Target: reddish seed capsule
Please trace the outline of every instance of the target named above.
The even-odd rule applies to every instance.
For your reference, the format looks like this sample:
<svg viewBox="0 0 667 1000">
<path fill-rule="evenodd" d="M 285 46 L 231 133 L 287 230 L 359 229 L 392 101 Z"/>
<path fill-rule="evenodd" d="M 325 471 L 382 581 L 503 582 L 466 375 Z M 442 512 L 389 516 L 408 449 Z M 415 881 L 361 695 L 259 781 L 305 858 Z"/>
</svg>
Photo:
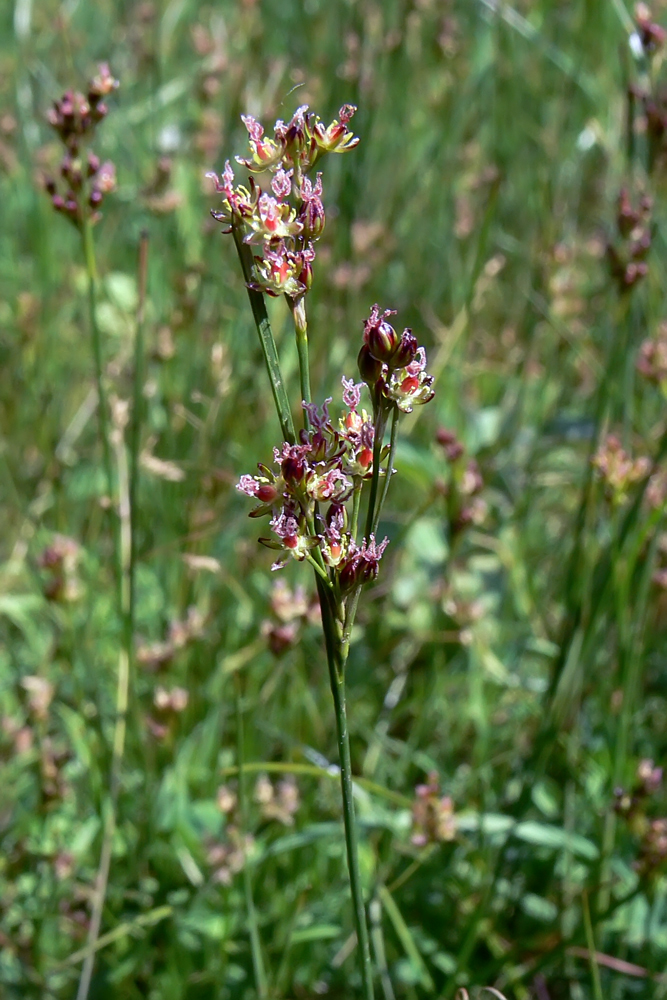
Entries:
<svg viewBox="0 0 667 1000">
<path fill-rule="evenodd" d="M 274 485 L 270 484 L 261 484 L 256 491 L 256 497 L 263 503 L 271 504 L 278 498 L 278 492 Z"/>
</svg>

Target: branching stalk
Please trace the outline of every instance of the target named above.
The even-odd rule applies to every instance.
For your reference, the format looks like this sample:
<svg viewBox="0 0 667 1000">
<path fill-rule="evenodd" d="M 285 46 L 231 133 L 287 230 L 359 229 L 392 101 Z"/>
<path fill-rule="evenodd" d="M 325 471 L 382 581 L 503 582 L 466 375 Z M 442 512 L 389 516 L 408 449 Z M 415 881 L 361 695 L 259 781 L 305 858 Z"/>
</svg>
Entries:
<svg viewBox="0 0 667 1000">
<path fill-rule="evenodd" d="M 233 225 L 233 234 L 247 289 L 249 299 L 263 353 L 283 438 L 287 442 L 294 443 L 296 438 L 293 420 L 284 381 L 282 375 L 276 346 L 262 293 L 251 288 L 253 261 L 252 252 L 248 244 L 243 242 L 243 237 L 238 225 Z"/>
</svg>

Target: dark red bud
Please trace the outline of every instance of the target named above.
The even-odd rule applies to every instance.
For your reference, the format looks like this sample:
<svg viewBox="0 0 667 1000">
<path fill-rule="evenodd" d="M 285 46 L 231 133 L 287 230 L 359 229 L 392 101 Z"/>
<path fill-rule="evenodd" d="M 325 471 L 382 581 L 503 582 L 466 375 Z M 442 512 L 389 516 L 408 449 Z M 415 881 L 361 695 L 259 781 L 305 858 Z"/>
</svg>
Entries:
<svg viewBox="0 0 667 1000">
<path fill-rule="evenodd" d="M 262 503 L 273 503 L 278 497 L 278 492 L 276 488 L 273 484 L 261 484 L 258 488 L 255 495 Z"/>
<path fill-rule="evenodd" d="M 291 456 L 284 459 L 281 465 L 281 471 L 285 482 L 297 485 L 302 482 L 306 471 L 306 461 L 301 457 L 295 457 Z"/>
<path fill-rule="evenodd" d="M 364 344 L 359 353 L 357 361 L 359 371 L 362 378 L 369 386 L 374 385 L 381 376 L 384 365 L 372 355 L 368 346 Z"/>
<path fill-rule="evenodd" d="M 314 240 L 320 237 L 325 227 L 325 214 L 321 199 L 314 197 L 303 205 L 299 215 L 299 220 L 303 226 L 303 235 L 306 240 Z"/>
<path fill-rule="evenodd" d="M 400 343 L 391 363 L 391 368 L 400 368 L 405 367 L 411 363 L 417 355 L 418 343 L 416 338 L 410 329 L 405 329 L 401 337 Z"/>
<path fill-rule="evenodd" d="M 338 581 L 341 592 L 345 593 L 353 589 L 357 584 L 357 570 L 354 561 L 349 561 L 342 566 L 339 572 L 339 576 Z"/>
<path fill-rule="evenodd" d="M 376 325 L 366 327 L 364 338 L 365 342 L 373 358 L 381 362 L 389 363 L 393 357 L 399 345 L 398 335 L 392 326 L 384 320 L 380 320 Z"/>
<path fill-rule="evenodd" d="M 299 281 L 304 285 L 307 290 L 311 289 L 313 278 L 313 270 L 311 262 L 304 262 L 304 263 L 298 276 Z"/>
</svg>

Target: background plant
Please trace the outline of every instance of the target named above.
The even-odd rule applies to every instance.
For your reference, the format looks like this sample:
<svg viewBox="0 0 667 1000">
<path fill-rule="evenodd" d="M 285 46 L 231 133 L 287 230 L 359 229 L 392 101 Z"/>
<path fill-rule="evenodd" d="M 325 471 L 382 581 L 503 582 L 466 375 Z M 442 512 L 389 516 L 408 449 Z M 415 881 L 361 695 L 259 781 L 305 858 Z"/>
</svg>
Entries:
<svg viewBox="0 0 667 1000">
<path fill-rule="evenodd" d="M 0 319 L 3 506 L 2 595 L 2 879 L 0 976 L 7 996 L 71 996 L 78 977 L 107 798 L 119 634 L 109 516 L 99 501 L 107 491 L 97 440 L 85 284 L 76 231 L 54 215 L 37 180 L 60 162 L 44 114 L 64 88 L 82 85 L 103 58 L 122 81 L 97 154 L 117 164 L 118 185 L 97 235 L 105 382 L 120 399 L 131 397 L 138 233 L 148 225 L 153 247 L 147 304 L 147 360 L 137 570 L 137 726 L 130 729 L 93 996 L 189 997 L 248 993 L 253 982 L 241 867 L 252 870 L 269 989 L 278 996 L 357 991 L 340 854 L 336 784 L 326 769 L 336 749 L 310 594 L 271 592 L 233 482 L 248 453 L 271 453 L 273 400 L 256 401 L 261 365 L 231 244 L 221 248 L 201 174 L 244 139 L 240 112 L 273 120 L 308 102 L 330 121 L 343 101 L 357 105 L 358 150 L 327 165 L 327 195 L 338 214 L 319 245 L 333 279 L 312 289 L 311 324 L 328 335 L 311 346 L 315 398 L 355 362 L 348 345 L 369 302 L 392 302 L 404 323 L 422 331 L 437 382 L 435 403 L 406 422 L 392 496 L 378 533 L 392 535 L 383 582 L 361 613 L 350 654 L 348 686 L 355 706 L 352 739 L 374 960 L 387 995 L 453 995 L 458 984 L 492 984 L 515 996 L 660 996 L 666 946 L 661 865 L 664 794 L 641 778 L 664 760 L 664 572 L 659 471 L 664 422 L 664 264 L 660 113 L 661 49 L 644 43 L 666 19 L 659 3 L 643 20 L 621 4 L 374 4 L 129 7 L 2 7 Z M 235 676 L 243 679 L 247 797 L 245 831 L 238 823 Z M 271 312 L 286 377 L 298 385 L 298 355 L 278 304 Z M 648 271 L 626 291 L 611 268 L 609 247 Z M 648 458 L 650 476 L 609 479 L 609 434 L 619 442 L 617 471 Z M 623 188 L 633 213 L 650 197 L 650 246 L 642 260 L 646 222 L 618 216 Z"/>
</svg>

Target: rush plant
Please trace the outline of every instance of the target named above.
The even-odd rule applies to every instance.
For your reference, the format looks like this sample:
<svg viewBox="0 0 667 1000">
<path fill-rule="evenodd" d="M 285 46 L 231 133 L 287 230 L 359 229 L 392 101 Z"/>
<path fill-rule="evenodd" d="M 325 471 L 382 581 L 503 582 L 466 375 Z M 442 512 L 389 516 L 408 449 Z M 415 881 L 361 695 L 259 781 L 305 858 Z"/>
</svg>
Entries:
<svg viewBox="0 0 667 1000">
<path fill-rule="evenodd" d="M 351 635 L 362 589 L 376 579 L 388 539 L 377 540 L 378 525 L 392 475 L 399 417 L 433 398 L 433 377 L 426 372 L 426 354 L 409 328 L 399 334 L 388 320 L 393 313 L 374 304 L 365 323 L 357 357 L 361 382 L 342 376 L 343 411 L 337 419 L 330 414 L 331 396 L 319 406 L 311 400 L 306 301 L 314 278 L 315 246 L 325 227 L 322 174 L 314 170 L 328 154 L 349 152 L 360 142 L 347 127 L 356 109 L 346 104 L 328 127 L 305 106 L 300 107 L 288 123 L 277 121 L 270 137 L 252 116 L 242 117 L 249 134 L 250 155 L 237 161 L 250 173 L 247 186 L 238 185 L 228 160 L 221 177 L 210 173 L 223 204 L 211 213 L 234 238 L 263 352 L 282 435 L 271 464 L 259 464 L 257 475 L 243 474 L 236 488 L 257 502 L 250 517 L 268 516 L 271 535 L 259 541 L 279 553 L 271 569 L 279 570 L 292 559 L 309 563 L 315 573 L 337 730 L 347 861 L 364 996 L 372 1000 L 373 986 L 369 940 L 359 866 L 345 683 Z M 263 296 L 284 296 L 293 318 L 299 363 L 301 426 L 297 432 Z M 361 406 L 365 392 L 369 409 Z"/>
</svg>

